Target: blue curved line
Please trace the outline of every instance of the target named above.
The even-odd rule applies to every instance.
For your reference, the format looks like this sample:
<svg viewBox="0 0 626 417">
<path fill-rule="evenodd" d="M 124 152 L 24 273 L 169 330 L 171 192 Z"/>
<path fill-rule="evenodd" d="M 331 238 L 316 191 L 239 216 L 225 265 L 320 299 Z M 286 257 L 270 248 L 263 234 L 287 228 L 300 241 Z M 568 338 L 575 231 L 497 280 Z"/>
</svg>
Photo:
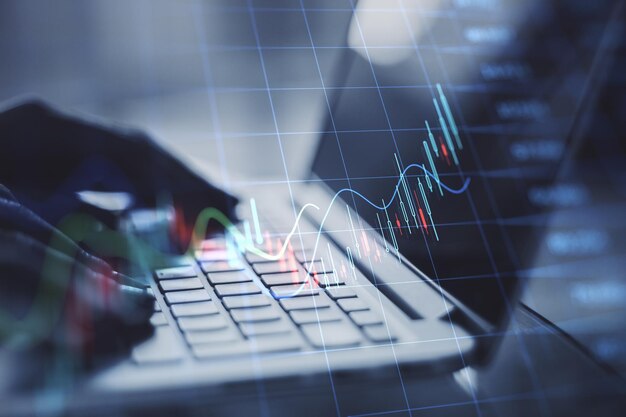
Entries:
<svg viewBox="0 0 626 417">
<path fill-rule="evenodd" d="M 331 206 L 337 196 L 345 192 L 350 192 L 358 196 L 373 207 L 383 211 L 389 208 L 399 193 L 399 187 L 404 176 L 406 176 L 407 171 L 412 168 L 419 168 L 427 175 L 434 179 L 439 185 L 447 191 L 453 194 L 460 194 L 466 191 L 472 178 L 466 178 L 462 186 L 457 189 L 452 188 L 443 183 L 433 174 L 422 165 L 418 164 L 410 164 L 401 173 L 393 194 L 388 203 L 383 206 L 380 206 L 376 204 L 359 192 L 350 188 L 339 189 L 331 201 Z"/>
</svg>

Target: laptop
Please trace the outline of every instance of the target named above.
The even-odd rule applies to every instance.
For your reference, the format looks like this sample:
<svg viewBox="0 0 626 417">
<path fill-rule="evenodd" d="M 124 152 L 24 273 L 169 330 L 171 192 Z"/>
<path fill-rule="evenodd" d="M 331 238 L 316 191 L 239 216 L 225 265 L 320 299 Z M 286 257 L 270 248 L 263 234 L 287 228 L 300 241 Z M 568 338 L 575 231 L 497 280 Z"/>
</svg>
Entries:
<svg viewBox="0 0 626 417">
<path fill-rule="evenodd" d="M 321 381 L 332 386 L 336 378 L 351 378 L 373 384 L 415 378 L 433 378 L 488 363 L 517 304 L 523 282 L 516 272 L 532 258 L 543 224 L 522 228 L 503 220 L 539 213 L 544 209 L 528 198 L 529 190 L 550 190 L 569 136 L 563 133 L 576 121 L 576 107 L 564 109 L 558 98 L 571 92 L 559 84 L 543 84 L 539 93 L 531 95 L 520 81 L 513 90 L 486 95 L 476 90 L 452 88 L 460 81 L 443 69 L 468 58 L 450 53 L 445 63 L 429 49 L 395 66 L 376 66 L 359 45 L 342 51 L 334 77 L 324 83 L 326 113 L 315 150 L 297 181 L 239 189 L 238 222 L 232 224 L 212 213 L 205 220 L 222 222 L 226 232 L 207 238 L 174 263 L 145 266 L 144 277 L 155 297 L 154 336 L 135 347 L 126 359 L 85 379 L 64 401 L 71 409 L 100 411 L 146 405 L 184 406 L 191 396 L 217 398 L 235 392 L 260 396 L 264 385 L 280 380 L 298 393 Z M 152 240 L 169 220 L 168 213 L 131 211 L 122 222 L 126 233 Z M 498 61 L 496 55 L 490 65 L 468 73 L 485 78 L 521 76 L 534 62 Z M 6 409 L 13 415 L 30 411 L 30 406 L 18 401 Z M 510 167 L 519 155 L 537 163 Z M 405 85 L 404 94 L 394 94 L 397 85 Z M 531 170 L 535 175 L 520 177 L 521 170 Z"/>
</svg>

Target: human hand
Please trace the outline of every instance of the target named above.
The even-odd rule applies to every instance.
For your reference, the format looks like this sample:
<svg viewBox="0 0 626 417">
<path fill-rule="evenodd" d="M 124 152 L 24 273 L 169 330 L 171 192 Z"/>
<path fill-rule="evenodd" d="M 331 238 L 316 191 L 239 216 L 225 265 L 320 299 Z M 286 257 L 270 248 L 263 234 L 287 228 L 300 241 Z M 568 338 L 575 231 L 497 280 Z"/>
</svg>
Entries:
<svg viewBox="0 0 626 417">
<path fill-rule="evenodd" d="M 0 114 L 0 183 L 6 185 L 22 204 L 29 208 L 54 226 L 69 214 L 77 212 L 84 208 L 84 204 L 77 198 L 77 193 L 84 191 L 115 192 L 124 192 L 132 197 L 132 208 L 153 207 L 159 202 L 168 202 L 176 208 L 179 215 L 187 225 L 191 224 L 202 209 L 213 206 L 232 218 L 237 199 L 210 184 L 156 144 L 141 132 L 104 125 L 64 114 L 39 101 L 31 101 L 10 109 Z M 102 213 L 95 212 L 99 220 L 106 223 L 107 217 Z"/>
<path fill-rule="evenodd" d="M 133 199 L 129 208 L 153 207 L 164 200 L 179 210 L 189 225 L 205 207 L 214 207 L 231 216 L 236 202 L 235 198 L 212 186 L 140 132 L 110 127 L 66 115 L 37 100 L 14 107 L 0 114 L 0 183 L 8 186 L 11 191 L 0 189 L 0 298 L 4 307 L 0 311 L 0 335 L 2 340 L 48 351 L 67 350 L 78 353 L 89 362 L 128 347 L 132 341 L 150 333 L 149 318 L 154 305 L 144 291 L 123 287 L 111 278 L 117 276 L 108 264 L 85 251 L 77 237 L 55 228 L 71 215 L 82 212 L 86 206 L 77 197 L 78 192 L 89 191 L 127 193 Z M 110 213 L 90 209 L 89 213 L 110 227 Z"/>
</svg>

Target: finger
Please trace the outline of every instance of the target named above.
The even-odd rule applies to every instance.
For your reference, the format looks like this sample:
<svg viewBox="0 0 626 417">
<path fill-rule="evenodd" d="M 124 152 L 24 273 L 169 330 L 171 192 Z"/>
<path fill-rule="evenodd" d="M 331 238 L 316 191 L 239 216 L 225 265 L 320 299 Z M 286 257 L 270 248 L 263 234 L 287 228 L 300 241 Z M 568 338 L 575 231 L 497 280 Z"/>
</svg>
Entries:
<svg viewBox="0 0 626 417">
<path fill-rule="evenodd" d="M 1 293 L 9 302 L 14 296 L 22 299 L 37 308 L 41 308 L 43 313 L 50 312 L 49 307 L 56 307 L 47 303 L 39 303 L 42 296 L 54 299 L 62 299 L 67 291 L 74 291 L 85 302 L 98 311 L 114 314 L 133 322 L 148 320 L 152 312 L 154 298 L 144 290 L 117 283 L 99 271 L 76 262 L 67 255 L 45 246 L 40 242 L 22 233 L 12 233 L 0 230 L 0 269 L 2 273 L 0 281 L 4 289 Z"/>
<path fill-rule="evenodd" d="M 66 235 L 46 222 L 33 212 L 16 202 L 0 199 L 0 230 L 4 230 L 10 232 L 19 232 L 32 237 L 43 245 L 48 245 L 52 244 L 55 250 L 65 254 L 90 267 L 100 269 L 105 273 L 111 269 L 105 262 L 85 251 Z"/>
<path fill-rule="evenodd" d="M 149 141 L 146 146 L 151 148 L 152 170 L 161 174 L 158 182 L 154 182 L 155 191 L 169 193 L 172 197 L 176 206 L 181 207 L 186 213 L 197 214 L 200 210 L 211 207 L 216 208 L 229 216 L 234 216 L 234 208 L 238 202 L 237 198 L 221 189 L 215 187 L 189 167 L 153 142 Z"/>
<path fill-rule="evenodd" d="M 194 233 L 201 233 L 208 234 L 222 229 L 224 225 L 218 222 L 209 222 L 206 226 L 206 230 L 193 230 L 194 226 L 202 212 L 208 209 L 216 209 L 221 212 L 232 221 L 236 221 L 235 208 L 239 200 L 232 195 L 214 186 L 172 155 L 144 136 L 140 142 L 143 149 L 142 154 L 146 155 L 142 170 L 135 172 L 137 188 L 143 192 L 136 198 L 138 203 L 148 206 L 155 204 L 161 206 L 165 204 L 174 208 L 174 219 L 170 235 L 171 241 L 177 249 L 184 251 L 188 248 Z"/>
<path fill-rule="evenodd" d="M 14 202 L 0 199 L 0 230 L 28 235 L 42 244 L 67 255 L 75 261 L 123 284 L 143 288 L 145 284 L 135 279 L 128 277 L 122 277 L 114 271 L 108 263 L 84 249 L 75 240 L 85 244 L 101 256 L 106 256 L 108 261 L 129 262 L 138 262 L 140 256 L 129 249 L 127 240 L 117 232 L 108 234 L 104 233 L 100 224 L 96 221 L 90 222 L 89 218 L 77 217 L 73 219 L 68 218 L 64 225 L 71 237 L 53 227 L 28 209 Z M 99 230 L 95 230 L 98 225 Z"/>
<path fill-rule="evenodd" d="M 0 199 L 6 200 L 9 201 L 16 201 L 15 197 L 13 195 L 7 187 L 6 187 L 2 184 L 0 184 Z"/>
</svg>

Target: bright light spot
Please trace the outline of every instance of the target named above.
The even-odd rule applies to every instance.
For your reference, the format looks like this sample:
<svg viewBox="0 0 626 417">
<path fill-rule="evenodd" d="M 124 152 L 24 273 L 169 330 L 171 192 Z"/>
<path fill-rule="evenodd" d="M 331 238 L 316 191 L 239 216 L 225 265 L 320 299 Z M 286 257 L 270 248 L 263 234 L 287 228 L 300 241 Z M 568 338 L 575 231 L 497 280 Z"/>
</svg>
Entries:
<svg viewBox="0 0 626 417">
<path fill-rule="evenodd" d="M 402 1 L 403 7 L 394 6 L 389 1 L 371 0 L 360 0 L 350 23 L 348 35 L 348 45 L 365 59 L 370 59 L 372 63 L 379 65 L 394 65 L 402 62 L 416 54 L 413 41 L 418 45 L 425 30 L 430 28 L 430 19 L 420 18 L 420 14 L 416 10 L 424 11 L 435 9 L 440 0 Z"/>
<path fill-rule="evenodd" d="M 133 203 L 133 198 L 130 194 L 122 192 L 108 192 L 86 191 L 81 191 L 76 193 L 79 199 L 86 203 L 104 210 L 113 211 L 123 211 L 129 208 Z"/>
</svg>

